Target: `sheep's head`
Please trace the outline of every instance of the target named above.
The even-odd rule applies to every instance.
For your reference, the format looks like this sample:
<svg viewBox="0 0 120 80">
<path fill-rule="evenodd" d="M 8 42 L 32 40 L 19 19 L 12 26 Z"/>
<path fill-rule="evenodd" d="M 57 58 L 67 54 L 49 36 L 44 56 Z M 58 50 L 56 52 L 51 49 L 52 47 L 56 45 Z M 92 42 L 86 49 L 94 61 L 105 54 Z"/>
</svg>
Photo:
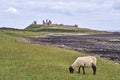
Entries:
<svg viewBox="0 0 120 80">
<path fill-rule="evenodd" d="M 72 66 L 69 67 L 69 72 L 72 73 L 74 72 L 74 70 Z"/>
</svg>

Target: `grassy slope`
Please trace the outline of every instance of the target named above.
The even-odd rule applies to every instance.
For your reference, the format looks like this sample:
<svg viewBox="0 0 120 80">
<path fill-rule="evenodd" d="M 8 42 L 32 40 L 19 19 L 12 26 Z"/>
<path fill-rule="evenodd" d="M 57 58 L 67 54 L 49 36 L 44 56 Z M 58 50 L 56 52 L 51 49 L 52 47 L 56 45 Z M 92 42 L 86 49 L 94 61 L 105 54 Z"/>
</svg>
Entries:
<svg viewBox="0 0 120 80">
<path fill-rule="evenodd" d="M 57 26 L 52 27 L 46 26 L 41 26 L 32 24 L 30 25 L 25 29 L 28 30 L 39 32 L 47 32 L 52 33 L 50 32 L 55 33 L 106 33 L 103 31 L 92 30 L 85 28 L 81 28 L 73 27 L 69 27 L 59 26 L 61 27 Z"/>
<path fill-rule="evenodd" d="M 78 74 L 77 73 L 77 69 L 74 74 L 70 74 L 68 71 L 68 69 L 69 65 L 73 62 L 75 58 L 79 56 L 83 56 L 84 55 L 77 52 L 60 48 L 46 46 L 30 44 L 23 43 L 19 41 L 17 36 L 19 34 L 19 36 L 27 36 L 36 34 L 38 33 L 29 32 L 25 32 L 27 33 L 30 35 L 24 35 L 25 34 L 23 31 L 17 32 L 13 32 L 14 35 L 16 35 L 16 36 L 11 35 L 8 35 L 9 31 L 8 30 L 6 35 L 5 33 L 6 33 L 6 31 L 4 32 L 0 32 L 0 80 L 119 80 L 120 78 L 120 66 L 119 64 L 115 64 L 112 62 L 102 59 L 98 58 L 97 69 L 97 75 L 95 76 L 92 75 L 92 70 L 90 69 L 86 69 L 86 75 Z"/>
</svg>

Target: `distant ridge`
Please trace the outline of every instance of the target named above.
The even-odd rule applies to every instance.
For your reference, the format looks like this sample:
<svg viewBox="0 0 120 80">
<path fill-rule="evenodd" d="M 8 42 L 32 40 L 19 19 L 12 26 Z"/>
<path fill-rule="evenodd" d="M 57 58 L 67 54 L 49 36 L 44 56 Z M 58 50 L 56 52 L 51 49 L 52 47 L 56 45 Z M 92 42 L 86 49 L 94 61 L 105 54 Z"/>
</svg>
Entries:
<svg viewBox="0 0 120 80">
<path fill-rule="evenodd" d="M 109 30 L 109 32 L 120 32 L 120 30 Z"/>
</svg>

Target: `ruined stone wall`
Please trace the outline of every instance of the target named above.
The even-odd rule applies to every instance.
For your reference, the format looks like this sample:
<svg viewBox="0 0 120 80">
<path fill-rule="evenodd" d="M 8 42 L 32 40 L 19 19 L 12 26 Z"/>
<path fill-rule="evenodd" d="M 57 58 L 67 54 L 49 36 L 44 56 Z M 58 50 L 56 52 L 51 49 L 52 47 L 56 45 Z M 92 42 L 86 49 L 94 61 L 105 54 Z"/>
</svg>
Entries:
<svg viewBox="0 0 120 80">
<path fill-rule="evenodd" d="M 45 19 L 47 20 L 43 20 L 42 24 L 37 24 L 37 21 L 33 21 L 32 25 L 33 24 L 37 25 L 50 26 L 58 26 L 71 27 L 78 27 L 78 25 L 74 24 L 76 25 L 70 25 L 58 24 L 53 24 L 51 20 Z"/>
</svg>

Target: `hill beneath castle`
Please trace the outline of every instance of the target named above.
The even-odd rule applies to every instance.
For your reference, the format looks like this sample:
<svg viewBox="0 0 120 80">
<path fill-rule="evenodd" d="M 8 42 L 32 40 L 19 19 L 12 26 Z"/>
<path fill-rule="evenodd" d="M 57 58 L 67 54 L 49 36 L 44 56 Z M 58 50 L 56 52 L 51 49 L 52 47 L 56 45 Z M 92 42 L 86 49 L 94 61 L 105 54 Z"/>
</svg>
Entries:
<svg viewBox="0 0 120 80">
<path fill-rule="evenodd" d="M 55 33 L 85 33 L 89 34 L 98 33 L 107 33 L 104 31 L 92 30 L 90 29 L 77 27 L 77 25 L 72 25 L 74 26 L 70 25 L 71 26 L 67 25 L 56 25 L 58 24 L 51 26 L 53 25 L 49 26 L 48 26 L 40 24 L 30 24 L 29 26 L 24 29 L 27 30 L 38 32 L 42 32 Z"/>
</svg>

